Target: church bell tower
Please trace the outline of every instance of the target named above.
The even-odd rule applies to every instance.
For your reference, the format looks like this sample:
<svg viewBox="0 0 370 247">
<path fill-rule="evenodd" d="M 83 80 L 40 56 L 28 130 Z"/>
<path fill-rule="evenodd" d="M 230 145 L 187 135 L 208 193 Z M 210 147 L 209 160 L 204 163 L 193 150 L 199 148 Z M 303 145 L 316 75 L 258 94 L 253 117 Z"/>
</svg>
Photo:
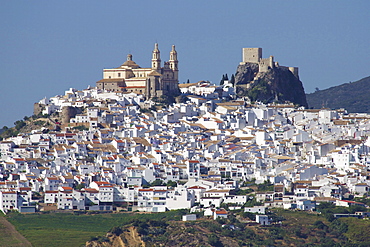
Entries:
<svg viewBox="0 0 370 247">
<path fill-rule="evenodd" d="M 172 49 L 170 53 L 170 59 L 169 61 L 170 65 L 170 69 L 172 69 L 174 74 L 174 78 L 178 83 L 178 66 L 177 51 L 175 49 L 175 45 L 172 45 Z"/>
<path fill-rule="evenodd" d="M 158 47 L 158 43 L 155 43 L 155 47 L 152 53 L 152 69 L 158 72 L 160 71 L 161 67 L 160 51 L 159 51 Z"/>
</svg>

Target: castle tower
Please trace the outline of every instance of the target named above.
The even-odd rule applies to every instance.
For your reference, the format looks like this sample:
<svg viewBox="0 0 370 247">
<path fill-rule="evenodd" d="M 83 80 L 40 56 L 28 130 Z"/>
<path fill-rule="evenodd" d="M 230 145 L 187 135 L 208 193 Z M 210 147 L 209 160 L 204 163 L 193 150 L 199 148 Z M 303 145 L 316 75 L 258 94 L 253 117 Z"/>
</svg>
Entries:
<svg viewBox="0 0 370 247">
<path fill-rule="evenodd" d="M 158 47 L 158 43 L 155 43 L 155 47 L 152 53 L 152 69 L 158 72 L 160 71 L 161 67 L 160 51 L 159 51 Z"/>
<path fill-rule="evenodd" d="M 243 48 L 242 50 L 243 58 L 242 63 L 259 63 L 261 58 L 262 58 L 262 48 Z"/>
<path fill-rule="evenodd" d="M 172 49 L 170 53 L 170 59 L 169 61 L 170 65 L 170 69 L 172 69 L 174 74 L 174 81 L 175 79 L 178 83 L 178 66 L 177 51 L 175 49 L 175 45 L 172 45 Z"/>
</svg>

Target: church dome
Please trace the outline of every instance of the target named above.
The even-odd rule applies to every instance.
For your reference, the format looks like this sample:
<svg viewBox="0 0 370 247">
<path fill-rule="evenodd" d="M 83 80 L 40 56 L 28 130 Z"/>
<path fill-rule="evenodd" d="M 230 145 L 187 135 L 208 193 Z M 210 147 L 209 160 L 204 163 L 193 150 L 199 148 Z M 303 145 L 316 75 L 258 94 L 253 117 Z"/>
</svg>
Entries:
<svg viewBox="0 0 370 247">
<path fill-rule="evenodd" d="M 140 66 L 135 63 L 132 59 L 132 55 L 130 54 L 128 54 L 127 57 L 127 61 L 126 61 L 120 66 L 122 67 L 126 66 L 125 67 L 135 68 L 139 68 Z"/>
</svg>

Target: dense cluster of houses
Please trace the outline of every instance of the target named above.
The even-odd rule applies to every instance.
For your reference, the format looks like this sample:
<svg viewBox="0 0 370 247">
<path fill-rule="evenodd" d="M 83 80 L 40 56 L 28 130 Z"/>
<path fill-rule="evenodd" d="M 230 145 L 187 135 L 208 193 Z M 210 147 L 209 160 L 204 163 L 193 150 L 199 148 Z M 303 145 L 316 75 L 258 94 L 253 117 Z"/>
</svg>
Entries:
<svg viewBox="0 0 370 247">
<path fill-rule="evenodd" d="M 368 170 L 370 160 L 369 151 L 370 116 L 366 114 L 347 114 L 344 110 L 314 109 L 298 108 L 292 105 L 282 105 L 248 104 L 243 100 L 226 101 L 214 96 L 218 88 L 204 83 L 184 85 L 180 87 L 183 92 L 193 91 L 186 103 L 176 103 L 160 110 L 150 112 L 141 110 L 149 104 L 142 95 L 103 91 L 92 88 L 80 91 L 71 88 L 63 95 L 41 100 L 43 114 L 61 113 L 64 106 L 80 108 L 82 113 L 74 116 L 57 130 L 41 129 L 9 138 L 0 142 L 0 210 L 4 212 L 11 210 L 30 212 L 37 210 L 113 210 L 120 208 L 150 212 L 154 212 L 198 206 L 218 208 L 223 204 L 242 206 L 252 195 L 235 195 L 234 191 L 247 181 L 253 181 L 258 184 L 268 181 L 274 184 L 273 191 L 255 194 L 254 198 L 266 207 L 296 208 L 303 210 L 313 210 L 317 203 L 327 201 L 346 206 L 358 203 L 343 198 L 367 195 L 370 182 Z M 223 97 L 226 92 L 233 93 L 232 89 L 221 90 Z M 85 126 L 84 130 L 73 128 L 81 125 Z M 160 181 L 157 186 L 150 186 Z M 263 210 L 258 207 L 252 210 Z"/>
</svg>

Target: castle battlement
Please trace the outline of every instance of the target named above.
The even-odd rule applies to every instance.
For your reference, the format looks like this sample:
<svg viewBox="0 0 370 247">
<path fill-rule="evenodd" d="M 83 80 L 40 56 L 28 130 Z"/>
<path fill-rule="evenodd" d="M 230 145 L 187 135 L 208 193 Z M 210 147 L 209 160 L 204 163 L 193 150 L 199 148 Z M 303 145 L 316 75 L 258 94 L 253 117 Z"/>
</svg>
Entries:
<svg viewBox="0 0 370 247">
<path fill-rule="evenodd" d="M 292 73 L 295 77 L 299 78 L 298 71 L 298 67 L 293 67 L 281 66 L 280 67 L 278 62 L 274 62 L 274 58 L 275 57 L 271 56 L 268 58 L 262 58 L 262 48 L 243 48 L 242 51 L 242 60 L 241 65 L 248 63 L 255 63 L 259 65 L 259 72 L 266 72 L 270 69 L 277 67 L 278 68 L 282 68 L 287 69 L 292 72 Z"/>
</svg>

